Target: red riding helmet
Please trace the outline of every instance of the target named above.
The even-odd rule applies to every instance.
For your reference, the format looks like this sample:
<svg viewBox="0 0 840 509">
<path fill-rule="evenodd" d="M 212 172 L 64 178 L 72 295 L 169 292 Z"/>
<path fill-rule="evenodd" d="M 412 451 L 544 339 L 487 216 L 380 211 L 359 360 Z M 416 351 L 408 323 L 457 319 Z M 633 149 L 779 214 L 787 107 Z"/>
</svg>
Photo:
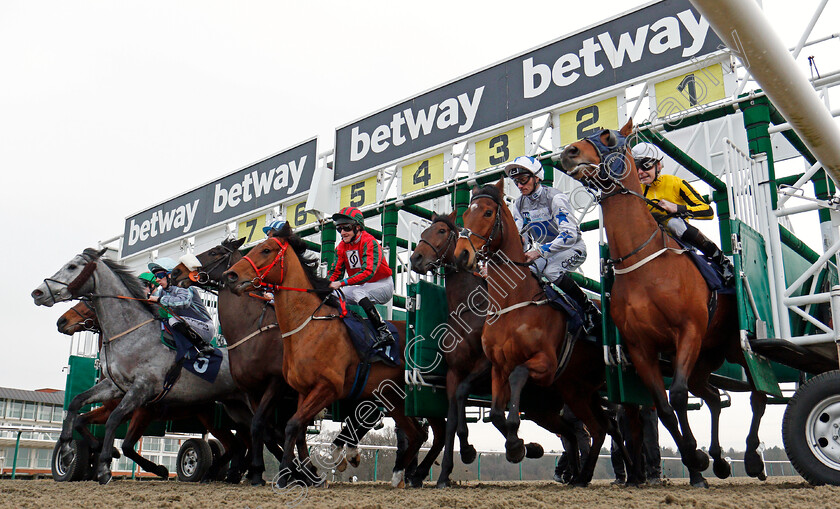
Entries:
<svg viewBox="0 0 840 509">
<path fill-rule="evenodd" d="M 347 224 L 357 224 L 362 227 L 364 227 L 364 217 L 362 212 L 356 207 L 349 206 L 343 208 L 331 217 L 336 225 Z"/>
</svg>

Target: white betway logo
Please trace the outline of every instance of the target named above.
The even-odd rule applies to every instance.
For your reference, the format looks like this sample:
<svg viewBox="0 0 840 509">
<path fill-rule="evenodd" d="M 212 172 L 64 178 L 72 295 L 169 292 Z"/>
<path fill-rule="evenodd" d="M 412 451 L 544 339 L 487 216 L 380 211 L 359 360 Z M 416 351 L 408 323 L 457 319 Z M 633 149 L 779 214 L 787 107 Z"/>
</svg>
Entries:
<svg viewBox="0 0 840 509">
<path fill-rule="evenodd" d="M 649 25 L 644 25 L 635 29 L 635 38 L 629 31 L 619 35 L 617 45 L 609 33 L 602 33 L 597 36 L 597 43 L 594 37 L 583 40 L 580 50 L 576 53 L 568 53 L 561 56 L 555 61 L 552 67 L 546 64 L 534 64 L 533 57 L 523 61 L 524 98 L 534 98 L 544 93 L 552 82 L 559 87 L 567 86 L 575 82 L 580 76 L 579 70 L 582 66 L 584 75 L 591 77 L 604 72 L 604 66 L 596 61 L 597 52 L 602 51 L 609 65 L 615 70 L 625 63 L 625 56 L 631 63 L 640 60 L 646 45 L 651 54 L 657 55 L 683 46 L 680 31 L 680 23 L 692 37 L 691 44 L 682 50 L 682 56 L 686 58 L 694 55 L 702 49 L 710 24 L 702 17 L 697 19 L 689 9 L 677 14 L 676 18 L 672 16 L 663 17 Z"/>
<path fill-rule="evenodd" d="M 297 162 L 293 160 L 287 164 L 283 164 L 266 172 L 261 173 L 256 170 L 244 175 L 242 182 L 233 184 L 228 188 L 222 187 L 221 183 L 216 184 L 214 192 L 213 213 L 218 213 L 229 207 L 235 207 L 242 202 L 248 202 L 255 198 L 268 193 L 273 190 L 278 191 L 288 186 L 287 195 L 296 192 L 308 156 L 304 155 Z M 288 184 L 291 176 L 291 185 Z"/>
<path fill-rule="evenodd" d="M 428 135 L 435 127 L 440 130 L 453 126 L 458 125 L 458 133 L 463 133 L 469 131 L 473 125 L 483 92 L 484 86 L 476 88 L 471 100 L 467 92 L 415 112 L 410 108 L 394 114 L 390 123 L 381 125 L 375 128 L 372 133 L 361 132 L 358 126 L 353 128 L 351 132 L 351 161 L 358 161 L 364 158 L 371 150 L 375 153 L 383 152 L 392 144 L 397 147 L 408 141 L 402 130 L 404 125 L 412 141 L 423 135 Z M 463 123 L 461 119 L 461 112 L 463 112 Z"/>
<path fill-rule="evenodd" d="M 145 241 L 158 235 L 169 231 L 173 229 L 182 228 L 184 233 L 190 231 L 200 199 L 196 199 L 192 204 L 187 203 L 165 212 L 161 209 L 154 212 L 151 218 L 138 224 L 132 218 L 129 229 L 129 236 L 128 245 L 135 245 L 140 240 Z"/>
</svg>

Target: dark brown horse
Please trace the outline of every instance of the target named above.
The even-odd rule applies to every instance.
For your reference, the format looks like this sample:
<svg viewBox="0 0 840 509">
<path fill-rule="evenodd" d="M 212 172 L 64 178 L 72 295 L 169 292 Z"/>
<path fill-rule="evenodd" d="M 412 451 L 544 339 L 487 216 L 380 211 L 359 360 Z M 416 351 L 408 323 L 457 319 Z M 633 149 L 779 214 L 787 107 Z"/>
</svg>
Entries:
<svg viewBox="0 0 840 509">
<path fill-rule="evenodd" d="M 216 479 L 219 471 L 228 461 L 232 461 L 226 480 L 237 484 L 241 478 L 246 445 L 228 430 L 215 425 L 215 403 L 178 408 L 149 406 L 137 408 L 129 417 L 130 423 L 122 444 L 123 454 L 136 463 L 144 470 L 165 479 L 169 477 L 168 469 L 145 458 L 136 451 L 134 447 L 152 421 L 161 419 L 170 420 L 189 418 L 197 418 L 205 428 L 222 443 L 226 453 L 215 459 L 202 480 Z M 69 335 L 84 331 L 99 332 L 99 327 L 95 312 L 87 301 L 80 301 L 63 314 L 57 321 L 58 332 Z M 97 450 L 100 446 L 99 441 L 89 432 L 88 425 L 95 424 L 104 424 L 121 399 L 105 401 L 102 405 L 79 416 L 74 425 L 74 429 L 84 437 L 91 450 Z M 79 458 L 80 462 L 88 460 Z"/>
<path fill-rule="evenodd" d="M 730 467 L 722 457 L 718 438 L 720 406 L 719 392 L 709 384 L 709 376 L 725 359 L 743 366 L 752 390 L 751 402 L 753 417 L 747 441 L 745 468 L 750 476 L 763 477 L 763 463 L 756 451 L 759 444 L 758 427 L 766 405 L 766 395 L 756 390 L 739 343 L 737 308 L 732 295 L 719 295 L 716 311 L 709 317 L 710 291 L 701 275 L 687 255 L 675 252 L 679 246 L 666 235 L 658 233 L 658 226 L 646 205 L 635 165 L 624 138 L 632 133 L 632 119 L 618 132 L 606 130 L 592 137 L 571 144 L 562 151 L 561 161 L 564 172 L 593 188 L 601 190 L 601 206 L 611 259 L 617 260 L 615 283 L 611 290 L 610 311 L 634 367 L 654 397 L 659 417 L 678 445 L 683 462 L 690 469 L 692 486 L 708 486 L 701 473 L 708 465 L 709 457 L 698 449 L 687 418 L 688 391 L 705 400 L 712 415 L 711 445 L 709 451 L 714 460 L 714 473 L 723 479 L 730 474 Z M 659 361 L 660 353 L 671 359 L 674 373 L 668 400 Z"/>
<path fill-rule="evenodd" d="M 227 241 L 195 256 L 202 266 L 192 272 L 181 263 L 173 272 L 176 284 L 183 286 L 194 284 L 219 291 L 218 309 L 221 326 L 229 342 L 228 348 L 232 374 L 238 386 L 247 393 L 255 405 L 255 416 L 252 422 L 252 435 L 263 435 L 262 428 L 267 425 L 266 419 L 275 408 L 285 416 L 280 419 L 282 423 L 293 413 L 297 400 L 297 393 L 287 385 L 282 375 L 284 357 L 282 332 L 278 327 L 274 308 L 262 294 L 249 293 L 237 296 L 222 284 L 222 274 L 243 257 L 239 250 L 245 239 Z M 333 465 L 319 465 L 344 471 L 349 463 L 357 468 L 361 458 L 357 447 L 360 440 L 372 427 L 360 421 L 355 407 L 344 420 L 342 429 L 333 443 Z M 443 447 L 443 424 L 432 420 L 434 442 L 424 461 L 408 475 L 412 486 L 422 485 L 422 480 L 428 473 L 437 455 Z M 264 470 L 261 448 L 254 447 L 251 470 L 260 473 Z M 299 454 L 306 449 L 304 444 L 298 444 Z M 252 481 L 258 482 L 253 474 Z"/>
<path fill-rule="evenodd" d="M 447 365 L 446 386 L 449 403 L 444 454 L 436 487 L 442 488 L 450 486 L 449 477 L 453 468 L 454 440 L 456 432 L 460 441 L 461 462 L 468 464 L 476 459 L 476 450 L 468 441 L 466 410 L 467 399 L 470 393 L 489 390 L 490 363 L 482 349 L 481 336 L 489 303 L 486 298 L 486 282 L 482 276 L 472 271 L 458 270 L 455 264 L 454 251 L 458 233 L 455 223 L 455 211 L 447 216 L 433 216 L 431 225 L 422 232 L 420 239 L 410 258 L 412 268 L 416 273 L 425 274 L 440 267 L 444 268 L 447 302 L 450 313 L 446 324 L 447 338 L 454 340 L 441 348 Z M 534 458 L 542 456 L 542 448 L 537 444 L 526 444 L 526 456 Z M 540 406 L 535 404 L 530 406 L 532 410 Z M 529 411 L 526 418 L 533 418 Z"/>
<path fill-rule="evenodd" d="M 318 261 L 304 256 L 307 247 L 286 225 L 277 236 L 270 238 L 253 248 L 246 257 L 236 263 L 225 273 L 226 283 L 234 292 L 242 294 L 264 284 L 274 284 L 275 310 L 280 330 L 285 331 L 283 335 L 283 377 L 299 394 L 296 413 L 289 419 L 286 429 L 286 447 L 281 472 L 292 472 L 294 468 L 289 446 L 305 431 L 305 426 L 319 411 L 337 400 L 347 398 L 356 383 L 357 370 L 361 361 L 342 321 L 331 317 L 337 316 L 337 310 L 324 303 L 330 293 L 328 280 L 318 276 L 316 272 Z M 404 414 L 404 368 L 374 363 L 359 395 L 364 398 L 376 397 L 406 434 L 409 444 L 404 456 L 398 460 L 392 480 L 394 487 L 404 485 L 405 466 L 416 456 L 422 441 L 419 423 Z M 404 324 L 400 334 L 405 337 Z"/>
<path fill-rule="evenodd" d="M 529 410 L 528 416 L 550 431 L 574 439 L 558 412 L 566 402 L 576 416 L 584 422 L 592 437 L 592 446 L 580 476 L 572 482 L 577 485 L 586 485 L 591 479 L 601 446 L 607 433 L 611 434 L 618 444 L 623 443 L 616 424 L 603 409 L 604 400 L 598 394 L 606 382 L 601 346 L 591 341 L 567 339 L 565 314 L 546 305 L 544 292 L 525 261 L 523 248 L 519 233 L 510 211 L 504 202 L 503 179 L 495 185 L 488 185 L 473 191 L 470 205 L 463 215 L 464 227 L 457 242 L 454 256 L 462 267 L 474 271 L 480 255 L 488 258 L 488 286 L 489 298 L 497 308 L 488 318 L 482 333 L 482 347 L 492 365 L 492 403 L 490 416 L 493 423 L 506 438 L 506 456 L 509 461 L 520 462 L 526 452 L 524 442 L 518 436 L 523 389 L 528 381 L 543 389 L 543 414 L 536 419 Z M 634 483 L 639 476 L 639 461 L 634 461 Z M 506 407 L 510 410 L 505 420 L 504 413 Z"/>
</svg>

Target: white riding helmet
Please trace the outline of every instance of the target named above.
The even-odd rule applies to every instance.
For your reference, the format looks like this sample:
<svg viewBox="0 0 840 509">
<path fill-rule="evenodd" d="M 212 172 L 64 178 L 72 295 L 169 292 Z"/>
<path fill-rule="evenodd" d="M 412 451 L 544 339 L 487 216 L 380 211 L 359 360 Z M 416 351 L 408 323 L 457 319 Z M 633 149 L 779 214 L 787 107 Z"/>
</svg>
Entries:
<svg viewBox="0 0 840 509">
<path fill-rule="evenodd" d="M 660 149 L 656 145 L 646 142 L 641 142 L 632 147 L 632 155 L 634 160 L 651 159 L 658 161 L 662 160 L 664 156 Z"/>
<path fill-rule="evenodd" d="M 170 272 L 177 266 L 176 262 L 170 258 L 166 257 L 161 257 L 154 261 L 155 262 L 150 262 L 147 266 L 150 272 L 154 273 L 164 271 L 168 274 Z"/>
<path fill-rule="evenodd" d="M 511 163 L 505 166 L 504 170 L 507 177 L 513 178 L 526 173 L 530 173 L 542 181 L 543 175 L 543 166 L 536 158 L 529 156 L 519 156 Z"/>
</svg>

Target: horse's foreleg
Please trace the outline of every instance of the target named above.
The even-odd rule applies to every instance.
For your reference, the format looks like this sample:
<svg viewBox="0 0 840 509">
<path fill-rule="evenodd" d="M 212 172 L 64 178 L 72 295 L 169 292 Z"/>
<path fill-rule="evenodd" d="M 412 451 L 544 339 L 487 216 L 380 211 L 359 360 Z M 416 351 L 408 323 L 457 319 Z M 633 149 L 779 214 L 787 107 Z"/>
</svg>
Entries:
<svg viewBox="0 0 840 509">
<path fill-rule="evenodd" d="M 763 461 L 757 450 L 760 444 L 758 432 L 761 420 L 765 412 L 767 401 L 767 395 L 760 391 L 756 390 L 751 375 L 747 374 L 748 379 L 753 389 L 750 399 L 752 414 L 752 419 L 746 443 L 747 447 L 744 457 L 745 470 L 749 476 L 757 478 L 761 480 L 766 480 Z M 745 372 L 749 373 L 748 369 L 745 367 Z"/>
<path fill-rule="evenodd" d="M 444 452 L 441 464 L 441 468 L 436 487 L 439 488 L 445 488 L 450 486 L 450 477 L 454 464 L 454 439 L 460 425 L 459 418 L 459 404 L 456 398 L 456 392 L 462 382 L 460 379 L 459 373 L 454 370 L 450 369 L 447 374 L 447 392 L 449 405 L 446 422 L 444 448 Z M 461 452 L 463 461 L 464 446 L 462 441 Z M 437 432 L 435 436 L 437 439 Z"/>
<path fill-rule="evenodd" d="M 275 379 L 272 379 L 259 399 L 259 403 L 254 413 L 251 423 L 251 438 L 252 442 L 251 453 L 251 463 L 250 470 L 248 475 L 251 486 L 265 485 L 262 475 L 265 470 L 263 454 L 263 448 L 267 431 L 267 418 L 275 405 L 274 399 L 279 385 Z"/>
<path fill-rule="evenodd" d="M 124 421 L 129 414 L 154 397 L 155 389 L 153 383 L 145 380 L 138 379 L 129 389 L 118 405 L 114 408 L 105 425 L 105 434 L 102 441 L 102 450 L 99 457 L 99 463 L 97 469 L 97 476 L 100 484 L 107 484 L 111 479 L 110 465 L 112 458 L 112 451 L 117 427 Z"/>
<path fill-rule="evenodd" d="M 169 471 L 165 466 L 156 464 L 142 456 L 134 450 L 134 446 L 138 442 L 148 425 L 154 417 L 148 409 L 140 407 L 131 414 L 130 423 L 122 444 L 123 455 L 132 460 L 145 471 L 153 473 L 163 479 L 168 479 L 169 475 Z"/>
<path fill-rule="evenodd" d="M 487 374 L 490 370 L 490 362 L 485 358 L 474 366 L 472 371 L 457 386 L 455 395 L 458 411 L 457 432 L 460 444 L 460 451 L 461 459 L 464 464 L 471 464 L 475 459 L 477 454 L 475 449 L 468 441 L 468 430 L 466 414 L 467 401 L 474 382 L 479 378 Z"/>
<path fill-rule="evenodd" d="M 431 468 L 444 446 L 445 433 L 446 423 L 445 419 L 439 418 L 429 418 L 428 420 L 433 433 L 433 441 L 429 450 L 422 461 L 417 467 L 411 478 L 412 487 L 422 487 L 422 481 L 429 473 Z"/>
<path fill-rule="evenodd" d="M 498 429 L 501 434 L 507 438 L 507 430 L 505 416 L 504 412 L 510 398 L 510 387 L 507 379 L 496 366 L 493 366 L 491 372 L 492 381 L 491 382 L 492 392 L 491 407 L 489 413 L 489 418 L 492 424 Z"/>
<path fill-rule="evenodd" d="M 98 450 L 100 446 L 99 442 L 88 429 L 88 425 L 93 424 L 104 424 L 109 416 L 113 408 L 119 403 L 118 399 L 105 402 L 102 406 L 98 407 L 78 416 L 74 424 L 74 430 L 82 436 L 88 444 L 91 451 Z"/>
<path fill-rule="evenodd" d="M 720 416 L 721 410 L 721 401 L 719 391 L 709 385 L 707 379 L 692 380 L 691 387 L 692 393 L 699 397 L 705 402 L 709 409 L 711 418 L 710 423 L 711 440 L 708 452 L 713 460 L 713 470 L 716 476 L 721 479 L 728 478 L 731 474 L 731 467 L 722 456 L 722 449 L 719 442 Z"/>
<path fill-rule="evenodd" d="M 521 395 L 523 389 L 529 378 L 529 369 L 524 365 L 518 365 L 511 373 L 508 379 L 510 387 L 510 399 L 508 415 L 506 421 L 507 434 L 505 446 L 506 450 L 506 458 L 509 462 L 518 463 L 524 458 L 526 453 L 524 441 L 518 437 L 518 431 L 521 421 L 519 416 Z"/>
<path fill-rule="evenodd" d="M 84 406 L 93 403 L 103 402 L 121 397 L 122 393 L 111 380 L 106 378 L 102 380 L 88 390 L 81 393 L 71 400 L 63 423 L 59 441 L 62 444 L 61 449 L 61 455 L 65 460 L 71 458 L 73 453 L 69 445 L 73 435 L 73 431 L 79 410 Z"/>
<path fill-rule="evenodd" d="M 422 443 L 422 433 L 417 422 L 414 418 L 405 416 L 404 401 L 402 398 L 397 398 L 396 401 L 390 402 L 393 406 L 388 414 L 395 420 L 396 424 L 405 434 L 408 444 L 405 448 L 402 456 L 395 465 L 391 482 L 393 487 L 400 488 L 404 487 L 404 481 L 406 466 L 416 457 Z"/>
<path fill-rule="evenodd" d="M 280 488 L 285 487 L 289 479 L 296 470 L 301 474 L 307 476 L 311 475 L 307 464 L 302 464 L 296 460 L 294 450 L 299 434 L 304 433 L 309 422 L 326 406 L 336 400 L 337 396 L 334 386 L 324 383 L 319 383 L 308 393 L 299 395 L 297 410 L 286 423 L 283 461 L 280 466 L 276 484 Z M 310 479 L 314 484 L 322 484 L 326 477 Z"/>
</svg>

